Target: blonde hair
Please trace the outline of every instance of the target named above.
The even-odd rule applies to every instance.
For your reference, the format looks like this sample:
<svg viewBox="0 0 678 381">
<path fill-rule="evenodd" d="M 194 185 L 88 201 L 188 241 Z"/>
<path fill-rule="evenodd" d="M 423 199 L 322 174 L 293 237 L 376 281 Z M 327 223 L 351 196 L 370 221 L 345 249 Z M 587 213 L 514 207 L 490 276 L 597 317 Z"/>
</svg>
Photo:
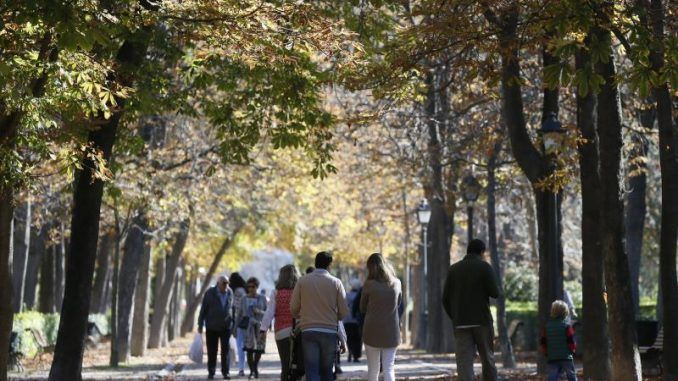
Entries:
<svg viewBox="0 0 678 381">
<path fill-rule="evenodd" d="M 395 277 L 395 273 L 393 269 L 386 259 L 382 255 L 378 253 L 374 253 L 369 257 L 367 261 L 368 279 L 372 279 L 381 282 L 391 284 Z"/>
<path fill-rule="evenodd" d="M 568 316 L 569 314 L 569 309 L 567 305 L 564 301 L 561 300 L 557 300 L 552 303 L 550 315 L 553 318 L 564 318 Z"/>
</svg>

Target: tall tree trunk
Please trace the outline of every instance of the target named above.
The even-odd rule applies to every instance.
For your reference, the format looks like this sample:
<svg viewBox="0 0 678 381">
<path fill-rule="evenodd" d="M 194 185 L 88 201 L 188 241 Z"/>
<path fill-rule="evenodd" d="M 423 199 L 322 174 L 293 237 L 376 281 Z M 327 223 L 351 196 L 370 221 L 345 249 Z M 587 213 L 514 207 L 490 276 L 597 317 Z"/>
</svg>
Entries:
<svg viewBox="0 0 678 381">
<path fill-rule="evenodd" d="M 182 336 L 191 331 L 195 321 L 195 313 L 211 283 L 212 278 L 216 272 L 217 269 L 220 264 L 225 253 L 232 244 L 232 237 L 226 237 L 214 256 L 211 264 L 206 274 L 200 290 L 187 306 L 186 313 L 181 328 L 181 334 Z M 235 237 L 240 229 L 237 229 L 233 235 Z"/>
<path fill-rule="evenodd" d="M 112 276 L 111 281 L 111 352 L 110 354 L 109 365 L 113 367 L 117 367 L 119 362 L 118 339 L 118 302 L 119 294 L 118 290 L 119 284 L 120 261 L 122 234 L 117 207 L 114 210 L 115 221 L 114 234 L 115 239 L 114 243 Z"/>
<path fill-rule="evenodd" d="M 67 272 L 64 299 L 61 309 L 61 316 L 54 357 L 49 377 L 49 381 L 81 380 L 82 359 L 87 325 L 91 290 L 99 231 L 100 210 L 103 192 L 103 181 L 94 177 L 92 169 L 97 165 L 86 153 L 82 161 L 82 169 L 78 174 L 75 184 L 74 199 L 69 252 L 66 259 Z M 119 81 L 124 85 L 132 86 L 133 75 L 122 75 L 123 70 L 126 74 L 132 73 L 138 68 L 146 53 L 147 45 L 144 38 L 133 40 L 126 40 L 119 49 L 116 59 L 120 66 L 119 78 L 110 78 Z M 125 99 L 117 100 L 119 110 L 97 129 L 89 133 L 88 142 L 93 148 L 101 152 L 105 161 L 109 162 L 120 118 L 124 109 Z"/>
<path fill-rule="evenodd" d="M 577 95 L 577 126 L 582 138 L 586 140 L 578 146 L 582 203 L 582 280 L 583 298 L 582 317 L 584 326 L 582 344 L 584 348 L 583 365 L 585 377 L 593 381 L 604 381 L 610 379 L 610 358 L 608 338 L 607 311 L 604 296 L 603 258 L 600 238 L 601 216 L 599 210 L 602 200 L 601 188 L 598 167 L 599 160 L 598 149 L 598 136 L 596 130 L 597 119 L 596 109 L 597 97 L 590 92 L 584 96 Z M 583 49 L 577 53 L 576 60 L 577 69 L 586 70 L 591 65 L 589 53 Z"/>
<path fill-rule="evenodd" d="M 14 202 L 13 197 L 13 190 L 0 182 L 0 306 L 4 306 L 0 310 L 0 349 L 0 381 L 7 381 L 7 376 L 9 356 L 8 352 L 10 335 L 13 323 L 13 309 L 6 306 L 12 306 L 12 279 L 11 275 L 13 244 L 13 231 L 12 227 Z"/>
<path fill-rule="evenodd" d="M 403 343 L 411 343 L 408 339 L 412 337 L 412 336 L 407 337 L 410 330 L 410 312 L 408 311 L 409 303 L 411 296 L 411 280 L 410 245 L 411 241 L 410 224 L 411 215 L 408 211 L 408 204 L 407 191 L 404 186 L 401 191 L 403 222 L 404 233 L 403 240 L 404 266 L 404 272 L 403 276 L 404 280 L 403 285 L 403 301 L 405 308 L 404 320 L 401 328 L 402 332 L 402 339 Z"/>
<path fill-rule="evenodd" d="M 190 220 L 186 219 L 181 222 L 178 232 L 175 234 L 175 238 L 171 254 L 168 260 L 167 266 L 168 270 L 164 277 L 160 293 L 154 304 L 154 311 L 151 322 L 149 341 L 149 348 L 158 348 L 162 338 L 161 334 L 165 321 L 172 295 L 173 288 L 178 265 L 188 237 L 190 224 Z"/>
<path fill-rule="evenodd" d="M 151 318 L 155 314 L 158 309 L 158 304 L 161 298 L 162 291 L 162 287 L 164 282 L 167 265 L 166 266 L 167 259 L 164 253 L 161 255 L 159 255 L 155 266 L 155 276 L 153 282 L 153 312 Z M 164 346 L 166 342 L 164 338 L 161 338 L 160 342 L 161 342 L 160 346 Z M 150 342 L 150 336 L 153 331 L 150 328 L 149 337 L 149 344 Z M 164 333 L 164 331 L 160 330 Z M 163 336 L 167 336 L 163 334 Z"/>
<path fill-rule="evenodd" d="M 662 183 L 662 207 L 660 241 L 660 286 L 662 313 L 664 332 L 663 375 L 663 381 L 678 381 L 678 311 L 678 275 L 676 271 L 677 261 L 678 219 L 678 130 L 673 115 L 673 106 L 671 92 L 666 81 L 653 88 L 653 93 L 656 100 L 657 118 L 659 131 L 660 163 Z M 641 15 L 646 25 L 650 26 L 654 40 L 650 52 L 650 61 L 652 68 L 656 73 L 660 73 L 665 67 L 665 44 L 667 43 L 664 29 L 665 7 L 662 0 L 641 1 L 642 10 L 645 14 Z"/>
<path fill-rule="evenodd" d="M 443 184 L 442 161 L 442 147 L 440 141 L 440 135 L 441 121 L 437 118 L 441 115 L 436 112 L 436 76 L 430 72 L 427 77 L 428 92 L 426 108 L 427 122 L 429 135 L 428 156 L 430 176 L 425 187 L 425 192 L 430 202 L 431 208 L 431 219 L 428 226 L 428 242 L 424 243 L 429 246 L 428 255 L 427 280 L 426 278 L 428 315 L 427 324 L 427 351 L 433 353 L 445 353 L 445 339 L 441 332 L 446 332 L 443 328 L 445 318 L 441 302 L 443 285 L 446 271 L 450 263 L 450 219 L 445 210 L 445 193 Z"/>
<path fill-rule="evenodd" d="M 60 310 L 63 302 L 65 290 L 65 281 L 66 276 L 65 271 L 66 256 L 68 247 L 64 223 L 62 221 L 60 228 L 60 233 L 59 244 L 55 248 L 54 255 L 55 253 L 55 289 L 54 293 L 56 310 Z"/>
<path fill-rule="evenodd" d="M 90 313 L 105 313 L 106 307 L 105 292 L 106 284 L 109 279 L 110 267 L 110 254 L 113 246 L 114 234 L 113 230 L 105 232 L 102 236 L 97 249 L 98 251 L 96 263 L 96 271 L 94 277 L 94 284 L 92 290 L 90 310 Z"/>
<path fill-rule="evenodd" d="M 148 341 L 148 325 L 149 305 L 150 283 L 150 269 L 152 253 L 152 248 L 148 240 L 145 244 L 144 253 L 139 271 L 139 275 L 135 295 L 131 345 L 131 355 L 137 357 L 144 356 Z"/>
<path fill-rule="evenodd" d="M 561 214 L 559 208 L 560 203 L 550 191 L 538 189 L 535 185 L 551 173 L 547 158 L 536 148 L 530 136 L 525 119 L 521 85 L 519 80 L 522 76 L 520 67 L 518 25 L 520 10 L 517 3 L 513 3 L 500 15 L 496 14 L 490 9 L 486 9 L 484 13 L 488 21 L 499 28 L 499 44 L 502 48 L 501 60 L 502 64 L 501 73 L 502 117 L 508 128 L 512 152 L 519 166 L 534 188 L 537 217 L 539 252 L 539 289 L 538 312 L 540 325 L 545 324 L 548 318 L 551 302 L 562 297 L 562 267 L 558 268 L 562 262 L 560 255 L 562 247 L 559 233 L 555 243 L 548 240 L 549 234 L 559 227 Z M 546 89 L 544 93 L 544 101 L 542 109 L 542 121 L 549 113 L 558 111 L 558 91 Z M 546 370 L 546 361 L 543 355 L 539 353 L 538 362 L 539 374 L 544 374 Z M 543 56 L 545 65 L 551 63 L 553 59 L 546 50 Z M 554 207 L 556 212 L 556 218 L 551 218 Z"/>
<path fill-rule="evenodd" d="M 117 354 L 118 358 L 115 363 L 128 361 L 130 350 L 129 346 L 131 333 L 130 327 L 134 305 L 135 291 L 139 275 L 139 271 L 146 248 L 146 238 L 145 234 L 148 229 L 148 224 L 147 219 L 143 210 L 138 210 L 133 218 L 126 236 L 124 250 L 124 254 L 120 268 L 120 272 L 118 285 L 117 340 Z"/>
<path fill-rule="evenodd" d="M 25 279 L 28 260 L 30 251 L 32 216 L 32 202 L 29 195 L 24 206 L 20 210 L 24 211 L 23 222 L 19 231 L 19 224 L 15 224 L 15 235 L 18 234 L 19 242 L 15 246 L 15 251 L 13 260 L 14 270 L 13 274 L 14 278 L 14 286 L 15 294 L 13 299 L 14 303 L 14 311 L 18 313 L 23 310 L 23 305 L 25 285 Z"/>
<path fill-rule="evenodd" d="M 499 288 L 502 291 L 496 301 L 497 313 L 497 323 L 499 340 L 503 364 L 504 368 L 515 368 L 516 364 L 511 342 L 508 335 L 506 313 L 506 303 L 503 285 L 503 269 L 500 260 L 497 243 L 496 214 L 496 200 L 495 196 L 496 188 L 496 176 L 497 158 L 501 148 L 501 141 L 498 141 L 495 145 L 493 150 L 488 160 L 487 171 L 488 179 L 487 190 L 487 215 L 488 237 L 488 244 L 493 268 L 498 278 L 497 280 Z"/>
<path fill-rule="evenodd" d="M 33 310 L 35 306 L 36 293 L 38 281 L 39 270 L 46 251 L 46 241 L 47 241 L 50 228 L 50 224 L 45 224 L 38 230 L 33 232 L 33 237 L 30 247 L 25 279 L 24 304 L 27 309 Z"/>
<path fill-rule="evenodd" d="M 40 275 L 40 280 L 38 302 L 38 311 L 44 313 L 56 313 L 54 289 L 54 282 L 55 278 L 54 274 L 55 260 L 55 256 L 54 252 L 56 249 L 56 245 L 53 245 L 47 248 L 41 264 Z"/>
<path fill-rule="evenodd" d="M 624 206 L 621 198 L 620 179 L 622 175 L 620 169 L 622 144 L 622 125 L 620 100 L 615 79 L 616 70 L 613 56 L 610 51 L 606 62 L 598 62 L 595 69 L 606 81 L 598 95 L 597 120 L 597 129 L 599 137 L 600 156 L 599 169 L 602 195 L 600 204 L 601 218 L 605 223 L 601 224 L 601 247 L 604 257 L 605 279 L 607 288 L 609 311 L 608 315 L 611 340 L 612 379 L 616 381 L 641 380 L 641 369 L 636 337 L 635 322 L 629 272 L 628 259 L 624 242 Z M 598 40 L 611 46 L 611 37 L 608 31 L 596 30 Z"/>
<path fill-rule="evenodd" d="M 422 322 L 421 322 L 424 311 L 423 310 L 423 301 L 421 297 L 413 298 L 413 307 L 411 324 L 412 328 L 412 339 L 413 347 L 417 349 L 426 349 L 425 341 L 426 339 L 421 328 Z M 413 295 L 422 295 L 423 282 L 422 278 L 423 274 L 423 269 L 422 250 L 421 245 L 418 245 L 417 253 L 419 254 L 417 263 L 412 265 L 412 285 L 411 287 Z"/>
</svg>

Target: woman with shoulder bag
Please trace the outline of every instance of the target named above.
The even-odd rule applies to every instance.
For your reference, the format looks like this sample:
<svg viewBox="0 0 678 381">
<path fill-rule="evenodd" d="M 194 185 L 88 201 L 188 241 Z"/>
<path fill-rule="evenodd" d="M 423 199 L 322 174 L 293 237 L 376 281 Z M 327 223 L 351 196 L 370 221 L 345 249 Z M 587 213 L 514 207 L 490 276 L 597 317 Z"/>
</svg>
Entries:
<svg viewBox="0 0 678 381">
<path fill-rule="evenodd" d="M 247 355 L 247 361 L 250 371 L 249 379 L 259 379 L 258 365 L 262 355 L 265 350 L 266 336 L 260 334 L 261 321 L 264 315 L 266 308 L 266 301 L 265 297 L 257 292 L 259 285 L 259 279 L 252 277 L 247 280 L 247 294 L 242 298 L 240 311 L 240 315 L 237 319 L 238 327 L 246 327 L 245 332 L 244 349 Z"/>
</svg>

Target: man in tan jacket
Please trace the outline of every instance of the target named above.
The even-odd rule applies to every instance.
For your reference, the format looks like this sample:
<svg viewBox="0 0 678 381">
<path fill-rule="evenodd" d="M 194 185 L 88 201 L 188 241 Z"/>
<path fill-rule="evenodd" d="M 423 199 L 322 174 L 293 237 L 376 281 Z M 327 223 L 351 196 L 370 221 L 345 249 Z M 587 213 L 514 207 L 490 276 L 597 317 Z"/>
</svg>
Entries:
<svg viewBox="0 0 678 381">
<path fill-rule="evenodd" d="M 332 368 L 336 353 L 338 324 L 348 313 L 344 287 L 340 280 L 330 274 L 328 270 L 332 262 L 332 255 L 328 252 L 321 252 L 316 255 L 315 262 L 315 271 L 302 277 L 297 283 L 294 289 L 290 305 L 293 316 L 300 320 L 299 325 L 302 331 L 302 343 L 306 381 L 329 381 L 333 380 Z"/>
</svg>

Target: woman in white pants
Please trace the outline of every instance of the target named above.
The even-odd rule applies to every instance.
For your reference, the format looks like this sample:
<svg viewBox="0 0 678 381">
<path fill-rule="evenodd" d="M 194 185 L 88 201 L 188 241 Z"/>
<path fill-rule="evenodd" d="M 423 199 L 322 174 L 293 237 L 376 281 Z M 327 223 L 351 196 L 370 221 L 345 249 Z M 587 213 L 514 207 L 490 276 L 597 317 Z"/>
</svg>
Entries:
<svg viewBox="0 0 678 381">
<path fill-rule="evenodd" d="M 383 367 L 384 381 L 395 381 L 394 365 L 396 350 L 400 342 L 400 324 L 398 310 L 402 297 L 401 285 L 389 263 L 385 260 L 381 254 L 375 253 L 369 257 L 367 263 L 368 277 L 363 287 L 360 303 L 361 313 L 365 314 L 363 333 L 363 340 L 365 347 L 368 365 L 368 381 L 377 381 L 381 363 Z"/>
</svg>

